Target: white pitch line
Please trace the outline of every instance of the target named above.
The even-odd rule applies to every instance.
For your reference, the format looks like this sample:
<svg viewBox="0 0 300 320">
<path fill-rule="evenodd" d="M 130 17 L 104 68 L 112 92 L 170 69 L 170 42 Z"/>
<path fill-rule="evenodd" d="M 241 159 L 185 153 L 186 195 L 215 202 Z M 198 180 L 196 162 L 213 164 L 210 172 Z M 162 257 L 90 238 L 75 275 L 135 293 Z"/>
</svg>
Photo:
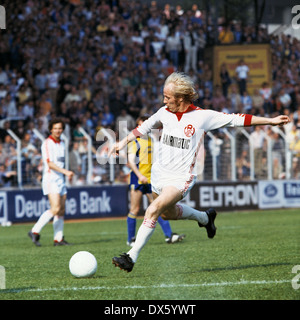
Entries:
<svg viewBox="0 0 300 320">
<path fill-rule="evenodd" d="M 45 288 L 32 288 L 8 289 L 0 290 L 0 294 L 3 293 L 9 293 L 32 292 L 38 292 L 59 291 L 77 291 L 100 290 L 109 290 L 132 289 L 145 289 L 168 288 L 176 288 L 189 287 L 193 288 L 198 287 L 221 287 L 226 286 L 249 285 L 262 285 L 279 284 L 291 282 L 291 280 L 269 280 L 271 281 L 264 280 L 252 281 L 243 280 L 236 282 L 218 282 L 212 283 L 190 284 L 164 284 L 148 286 L 135 285 L 133 286 L 119 286 L 111 287 L 105 286 L 85 287 L 77 287 Z"/>
</svg>

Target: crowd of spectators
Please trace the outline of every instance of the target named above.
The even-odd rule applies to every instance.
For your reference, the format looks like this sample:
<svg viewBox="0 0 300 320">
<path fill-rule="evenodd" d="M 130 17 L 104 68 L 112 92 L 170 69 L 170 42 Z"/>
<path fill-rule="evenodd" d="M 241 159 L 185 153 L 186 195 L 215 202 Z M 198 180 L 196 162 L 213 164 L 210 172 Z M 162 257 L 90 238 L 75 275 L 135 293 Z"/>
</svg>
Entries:
<svg viewBox="0 0 300 320">
<path fill-rule="evenodd" d="M 175 70 L 187 72 L 197 82 L 200 98 L 194 104 L 207 108 L 229 112 L 244 112 L 260 115 L 274 116 L 278 113 L 288 114 L 293 121 L 291 125 L 283 129 L 290 138 L 290 146 L 293 150 L 293 171 L 296 178 L 300 171 L 300 80 L 300 41 L 285 35 L 276 36 L 268 34 L 265 28 L 259 26 L 258 31 L 252 26 L 234 21 L 220 28 L 217 41 L 212 37 L 214 26 L 209 24 L 210 18 L 196 4 L 186 11 L 180 6 L 160 5 L 156 0 L 147 5 L 141 1 L 117 0 L 106 1 L 100 0 L 41 0 L 28 0 L 17 5 L 9 1 L 5 1 L 7 28 L 0 33 L 0 165 L 3 172 L 9 172 L 9 178 L 0 179 L 1 186 L 8 186 L 16 175 L 16 143 L 8 133 L 9 128 L 18 136 L 22 144 L 22 170 L 26 173 L 22 183 L 40 185 L 42 165 L 40 151 L 41 140 L 32 129 L 36 128 L 45 138 L 48 133 L 48 122 L 52 117 L 61 116 L 67 124 L 66 135 L 70 142 L 70 166 L 77 174 L 76 184 L 83 183 L 86 172 L 86 139 L 77 128 L 81 127 L 92 137 L 94 158 L 98 145 L 95 137 L 100 128 L 109 128 L 120 134 L 120 121 L 127 120 L 127 130 L 134 128 L 137 117 L 143 113 L 152 114 L 162 105 L 162 86 L 166 77 Z M 214 87 L 211 67 L 205 59 L 204 51 L 206 47 L 215 44 L 246 44 L 251 43 L 270 43 L 272 56 L 272 83 L 265 83 L 252 94 L 239 91 L 239 79 L 234 77 L 225 85 Z M 238 155 L 238 175 L 240 179 L 247 178 L 247 156 L 242 148 Z M 108 181 L 107 170 L 95 165 L 94 181 Z M 116 180 L 125 182 L 127 171 L 120 168 Z M 223 142 L 220 146 L 220 152 L 226 153 L 226 137 L 220 133 Z M 278 179 L 286 168 L 281 168 L 276 174 Z M 284 163 L 278 155 L 275 160 Z M 274 148 L 278 147 L 274 137 Z M 257 173 L 257 178 L 264 176 Z"/>
</svg>

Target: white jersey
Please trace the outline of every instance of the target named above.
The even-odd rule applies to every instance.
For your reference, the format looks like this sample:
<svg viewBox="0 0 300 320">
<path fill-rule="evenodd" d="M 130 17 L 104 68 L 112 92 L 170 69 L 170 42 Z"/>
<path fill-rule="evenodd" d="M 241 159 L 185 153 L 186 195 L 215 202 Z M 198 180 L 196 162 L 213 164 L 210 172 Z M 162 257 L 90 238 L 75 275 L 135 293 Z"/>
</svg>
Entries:
<svg viewBox="0 0 300 320">
<path fill-rule="evenodd" d="M 49 193 L 66 193 L 65 186 L 65 179 L 64 174 L 56 171 L 49 168 L 48 163 L 52 162 L 60 168 L 64 168 L 65 164 L 65 145 L 64 141 L 60 140 L 61 141 L 57 141 L 50 135 L 43 143 L 41 149 L 42 153 L 43 165 L 43 180 L 42 182 L 43 192 L 45 195 Z"/>
<path fill-rule="evenodd" d="M 161 108 L 132 132 L 137 136 L 148 134 L 154 129 L 163 127 L 157 155 L 154 160 L 152 171 L 159 167 L 159 170 L 170 175 L 182 176 L 188 179 L 192 175 L 196 175 L 196 169 L 195 167 L 197 155 L 204 138 L 204 134 L 208 131 L 224 127 L 233 127 L 250 125 L 252 116 L 243 114 L 227 114 L 211 110 L 206 110 L 191 105 L 184 113 L 173 113 L 165 106 Z"/>
</svg>

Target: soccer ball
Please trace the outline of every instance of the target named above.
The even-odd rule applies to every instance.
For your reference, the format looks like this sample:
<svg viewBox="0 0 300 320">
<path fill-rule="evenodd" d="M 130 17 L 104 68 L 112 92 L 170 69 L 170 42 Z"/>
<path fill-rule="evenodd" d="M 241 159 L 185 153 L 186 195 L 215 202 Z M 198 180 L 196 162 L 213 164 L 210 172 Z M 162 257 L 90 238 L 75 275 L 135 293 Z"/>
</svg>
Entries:
<svg viewBox="0 0 300 320">
<path fill-rule="evenodd" d="M 96 273 L 97 269 L 97 261 L 94 255 L 86 251 L 79 251 L 72 256 L 69 262 L 69 269 L 72 275 L 78 278 L 86 277 L 90 277 L 94 275 Z"/>
</svg>

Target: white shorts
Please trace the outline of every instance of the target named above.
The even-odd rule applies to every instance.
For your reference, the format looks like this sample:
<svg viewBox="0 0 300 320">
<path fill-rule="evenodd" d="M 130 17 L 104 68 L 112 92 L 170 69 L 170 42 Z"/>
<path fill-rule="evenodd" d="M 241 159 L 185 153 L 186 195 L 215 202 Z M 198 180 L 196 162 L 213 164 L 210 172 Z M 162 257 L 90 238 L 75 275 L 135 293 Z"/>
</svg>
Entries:
<svg viewBox="0 0 300 320">
<path fill-rule="evenodd" d="M 65 183 L 65 181 L 61 179 L 57 179 L 56 181 L 51 181 L 51 179 L 45 179 L 47 178 L 43 179 L 42 184 L 43 193 L 44 195 L 53 194 L 60 194 L 61 196 L 66 194 L 67 193 L 67 189 Z"/>
<path fill-rule="evenodd" d="M 152 191 L 159 195 L 162 191 L 163 188 L 169 186 L 173 186 L 177 188 L 181 193 L 183 198 L 188 194 L 194 185 L 196 181 L 196 177 L 192 174 L 188 175 L 182 175 L 168 171 L 160 167 L 159 164 L 153 164 L 151 171 L 151 179 Z"/>
</svg>

